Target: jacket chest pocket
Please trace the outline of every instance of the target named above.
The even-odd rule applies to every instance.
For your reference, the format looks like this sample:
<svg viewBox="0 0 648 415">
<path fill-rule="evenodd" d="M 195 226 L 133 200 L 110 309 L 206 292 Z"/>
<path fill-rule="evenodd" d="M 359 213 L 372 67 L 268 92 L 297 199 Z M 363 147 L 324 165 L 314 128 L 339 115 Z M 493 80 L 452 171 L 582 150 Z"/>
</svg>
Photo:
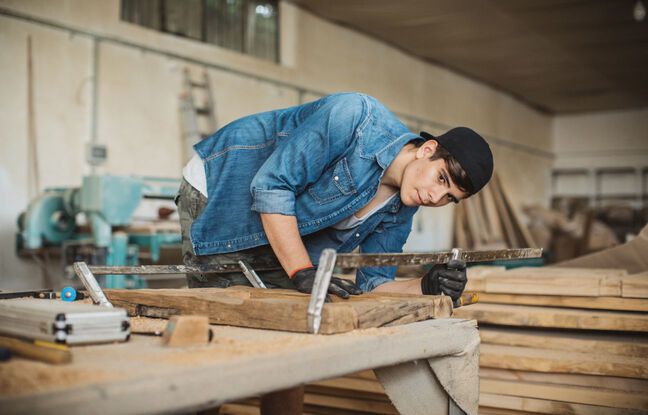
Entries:
<svg viewBox="0 0 648 415">
<path fill-rule="evenodd" d="M 323 173 L 319 180 L 309 187 L 308 191 L 315 201 L 321 204 L 328 203 L 341 197 L 347 195 L 351 195 L 356 193 L 356 189 L 347 163 L 347 159 L 343 158 L 330 168 Z"/>
</svg>

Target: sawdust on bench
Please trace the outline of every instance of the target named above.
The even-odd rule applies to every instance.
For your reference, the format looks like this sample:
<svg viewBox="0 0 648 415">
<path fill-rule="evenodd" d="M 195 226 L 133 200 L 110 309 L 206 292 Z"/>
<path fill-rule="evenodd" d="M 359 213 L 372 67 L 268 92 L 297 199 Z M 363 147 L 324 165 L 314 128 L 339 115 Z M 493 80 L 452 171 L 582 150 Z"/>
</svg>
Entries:
<svg viewBox="0 0 648 415">
<path fill-rule="evenodd" d="M 0 396 L 4 397 L 38 393 L 44 391 L 50 391 L 60 388 L 64 388 L 70 385 L 85 385 L 109 380 L 120 376 L 116 373 L 109 373 L 94 369 L 90 370 L 81 369 L 64 365 L 53 365 L 14 357 L 11 362 L 0 364 Z"/>
</svg>

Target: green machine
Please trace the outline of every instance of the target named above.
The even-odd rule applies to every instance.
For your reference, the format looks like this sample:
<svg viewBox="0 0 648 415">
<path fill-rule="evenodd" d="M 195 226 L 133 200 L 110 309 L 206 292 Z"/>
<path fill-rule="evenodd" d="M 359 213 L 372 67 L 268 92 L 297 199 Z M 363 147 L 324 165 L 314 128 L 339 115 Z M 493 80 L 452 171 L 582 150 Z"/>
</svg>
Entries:
<svg viewBox="0 0 648 415">
<path fill-rule="evenodd" d="M 19 253 L 38 252 L 60 246 L 64 268 L 81 259 L 95 265 L 139 265 L 141 248 L 146 248 L 151 262 L 156 263 L 160 260 L 161 247 L 181 244 L 181 236 L 178 230 L 169 232 L 141 231 L 130 229 L 134 213 L 144 199 L 172 200 L 179 186 L 179 180 L 148 177 L 132 177 L 101 175 L 84 176 L 80 188 L 49 188 L 31 202 L 26 211 L 19 216 L 16 246 Z M 107 288 L 146 288 L 146 280 L 134 275 L 106 275 L 99 283 Z"/>
</svg>

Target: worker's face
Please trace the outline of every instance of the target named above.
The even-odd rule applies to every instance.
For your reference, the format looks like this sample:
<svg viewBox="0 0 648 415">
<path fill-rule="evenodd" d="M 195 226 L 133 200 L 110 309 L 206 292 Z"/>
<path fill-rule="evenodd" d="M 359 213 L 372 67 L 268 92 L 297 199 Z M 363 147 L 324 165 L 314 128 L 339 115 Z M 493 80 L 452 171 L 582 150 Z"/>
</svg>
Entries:
<svg viewBox="0 0 648 415">
<path fill-rule="evenodd" d="M 440 207 L 452 202 L 457 202 L 468 195 L 462 191 L 451 181 L 451 179 L 444 159 L 430 160 L 438 145 L 436 141 L 429 140 L 416 150 L 416 158 L 405 167 L 400 189 L 400 195 L 402 203 L 407 206 L 425 206 Z"/>
</svg>

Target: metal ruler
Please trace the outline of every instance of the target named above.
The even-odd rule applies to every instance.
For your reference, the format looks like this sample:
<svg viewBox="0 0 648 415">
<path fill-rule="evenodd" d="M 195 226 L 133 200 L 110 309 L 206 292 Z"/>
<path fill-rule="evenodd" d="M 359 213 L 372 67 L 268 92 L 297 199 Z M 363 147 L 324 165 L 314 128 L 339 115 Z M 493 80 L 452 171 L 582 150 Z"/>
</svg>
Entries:
<svg viewBox="0 0 648 415">
<path fill-rule="evenodd" d="M 449 263 L 453 256 L 453 251 L 440 251 L 427 253 L 387 253 L 371 254 L 337 253 L 335 266 L 343 268 L 350 268 L 384 266 L 395 266 L 437 264 Z M 126 274 L 141 275 L 159 274 L 214 273 L 242 272 L 242 268 L 238 262 L 227 264 L 191 266 L 181 265 L 151 265 L 129 266 L 88 266 L 89 270 L 96 275 Z M 468 263 L 473 262 L 533 258 L 541 257 L 543 249 L 535 248 L 485 250 L 479 251 L 461 251 L 459 258 Z M 279 264 L 274 265 L 266 263 L 260 266 L 249 264 L 257 271 L 273 271 L 282 269 Z"/>
</svg>

